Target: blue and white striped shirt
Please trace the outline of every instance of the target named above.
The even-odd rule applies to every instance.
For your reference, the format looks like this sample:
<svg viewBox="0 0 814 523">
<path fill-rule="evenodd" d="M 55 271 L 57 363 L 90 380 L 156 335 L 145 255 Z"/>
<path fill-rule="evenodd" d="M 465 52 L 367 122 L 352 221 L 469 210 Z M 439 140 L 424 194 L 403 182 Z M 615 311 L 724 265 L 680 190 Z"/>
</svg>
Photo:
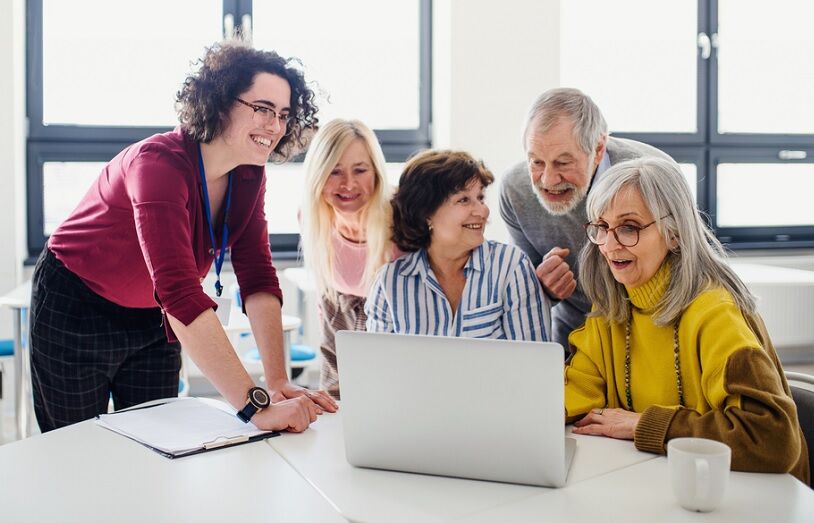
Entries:
<svg viewBox="0 0 814 523">
<path fill-rule="evenodd" d="M 496 338 L 517 340 L 544 341 L 548 339 L 545 325 L 550 325 L 548 303 L 528 257 L 517 247 L 492 241 L 487 241 L 474 249 L 464 269 L 466 281 L 458 308 L 455 314 L 429 264 L 427 253 L 424 249 L 404 256 L 384 266 L 379 272 L 368 296 L 365 307 L 367 331 L 479 338 Z"/>
</svg>

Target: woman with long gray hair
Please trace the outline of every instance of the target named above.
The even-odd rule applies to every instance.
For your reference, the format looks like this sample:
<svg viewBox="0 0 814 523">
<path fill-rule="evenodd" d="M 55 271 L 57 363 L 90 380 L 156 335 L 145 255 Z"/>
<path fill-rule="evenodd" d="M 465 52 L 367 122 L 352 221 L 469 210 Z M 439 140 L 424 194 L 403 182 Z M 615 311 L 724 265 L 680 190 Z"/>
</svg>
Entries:
<svg viewBox="0 0 814 523">
<path fill-rule="evenodd" d="M 639 450 L 664 454 L 667 440 L 685 436 L 704 437 L 724 442 L 732 448 L 732 466 L 734 470 L 790 473 L 808 484 L 809 477 L 808 454 L 791 395 L 775 350 L 755 306 L 755 299 L 727 263 L 724 249 L 703 222 L 678 165 L 664 159 L 646 158 L 619 163 L 606 171 L 588 197 L 586 232 L 589 240 L 580 256 L 580 280 L 594 307 L 585 324 L 569 335 L 571 357 L 565 369 L 565 404 L 567 421 L 576 421 L 574 433 L 632 439 Z"/>
</svg>

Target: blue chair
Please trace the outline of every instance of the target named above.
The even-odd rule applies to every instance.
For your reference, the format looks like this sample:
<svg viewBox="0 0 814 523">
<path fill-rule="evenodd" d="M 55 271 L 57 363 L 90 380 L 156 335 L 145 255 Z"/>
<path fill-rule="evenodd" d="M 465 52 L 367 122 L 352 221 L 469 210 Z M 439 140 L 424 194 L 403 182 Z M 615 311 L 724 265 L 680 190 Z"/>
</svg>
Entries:
<svg viewBox="0 0 814 523">
<path fill-rule="evenodd" d="M 14 347 L 13 340 L 9 339 L 0 340 L 0 358 L 4 358 L 13 356 L 14 352 Z M 0 400 L 2 400 L 3 395 L 2 382 L 3 384 L 4 363 L 3 359 L 0 359 Z"/>
<path fill-rule="evenodd" d="M 308 362 L 313 361 L 316 357 L 316 352 L 309 346 L 298 344 L 292 344 L 290 350 L 290 358 L 292 365 L 292 379 L 297 378 L 303 371 Z M 243 359 L 248 362 L 255 363 L 260 361 L 259 349 L 255 347 L 246 352 Z M 246 334 L 248 337 L 250 334 Z M 243 334 L 241 337 L 245 337 Z"/>
<path fill-rule="evenodd" d="M 178 396 L 180 397 L 184 397 L 188 396 L 188 390 L 189 386 L 186 379 L 182 376 L 179 380 Z"/>
<path fill-rule="evenodd" d="M 290 357 L 292 362 L 303 362 L 313 360 L 316 356 L 314 349 L 305 345 L 295 344 L 291 346 Z M 260 361 L 259 350 L 255 347 L 246 353 L 245 360 L 255 362 Z"/>
<path fill-rule="evenodd" d="M 9 339 L 0 340 L 0 440 L 2 440 L 2 432 L 3 392 L 3 380 L 5 369 L 4 361 L 9 357 L 13 356 L 14 350 L 13 340 Z"/>
</svg>

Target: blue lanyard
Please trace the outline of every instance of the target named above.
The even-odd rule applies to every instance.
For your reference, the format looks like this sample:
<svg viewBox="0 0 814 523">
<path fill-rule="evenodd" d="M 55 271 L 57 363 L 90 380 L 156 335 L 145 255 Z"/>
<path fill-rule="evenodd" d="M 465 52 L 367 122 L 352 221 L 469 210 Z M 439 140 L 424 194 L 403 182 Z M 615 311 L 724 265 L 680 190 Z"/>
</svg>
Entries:
<svg viewBox="0 0 814 523">
<path fill-rule="evenodd" d="M 220 281 L 220 274 L 226 252 L 228 236 L 228 221 L 231 202 L 232 182 L 232 171 L 228 176 L 228 187 L 226 195 L 226 204 L 224 215 L 222 238 L 221 248 L 217 251 L 215 240 L 214 228 L 212 219 L 204 165 L 201 151 L 200 142 L 198 145 L 199 166 L 199 170 L 203 192 L 203 197 L 208 228 L 212 246 L 211 253 L 215 256 L 214 261 L 216 276 L 215 289 L 217 297 L 221 297 L 223 287 Z"/>
</svg>

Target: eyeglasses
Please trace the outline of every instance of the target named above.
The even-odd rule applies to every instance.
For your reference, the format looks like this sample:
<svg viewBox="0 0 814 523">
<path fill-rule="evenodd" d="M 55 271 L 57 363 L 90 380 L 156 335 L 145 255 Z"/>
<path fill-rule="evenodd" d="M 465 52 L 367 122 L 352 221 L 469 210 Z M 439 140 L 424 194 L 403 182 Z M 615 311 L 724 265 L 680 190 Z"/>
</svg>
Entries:
<svg viewBox="0 0 814 523">
<path fill-rule="evenodd" d="M 657 220 L 642 226 L 627 224 L 617 226 L 612 228 L 602 224 L 588 223 L 584 225 L 588 239 L 593 243 L 597 245 L 606 245 L 609 232 L 613 233 L 616 240 L 619 244 L 625 247 L 632 247 L 638 244 L 640 237 L 640 231 L 645 229 L 656 223 Z M 663 219 L 671 215 L 669 214 L 659 218 Z"/>
<path fill-rule="evenodd" d="M 254 111 L 253 117 L 256 124 L 262 127 L 267 126 L 275 117 L 279 122 L 281 127 L 286 129 L 285 135 L 290 134 L 294 128 L 295 117 L 289 114 L 279 114 L 275 109 L 268 107 L 250 103 L 239 98 L 235 98 L 235 101 L 250 108 Z"/>
</svg>

